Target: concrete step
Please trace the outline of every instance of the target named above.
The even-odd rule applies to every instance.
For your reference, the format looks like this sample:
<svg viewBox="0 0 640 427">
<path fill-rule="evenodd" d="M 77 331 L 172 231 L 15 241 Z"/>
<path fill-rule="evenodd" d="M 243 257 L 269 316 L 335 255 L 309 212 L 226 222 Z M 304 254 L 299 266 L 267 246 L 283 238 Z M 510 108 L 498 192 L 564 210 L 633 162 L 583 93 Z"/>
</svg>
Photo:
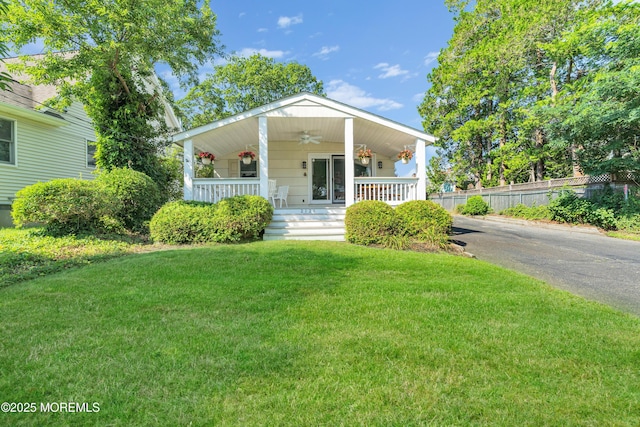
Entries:
<svg viewBox="0 0 640 427">
<path fill-rule="evenodd" d="M 327 215 L 316 214 L 312 215 L 294 214 L 288 214 L 284 215 L 280 214 L 275 214 L 272 219 L 272 221 L 284 221 L 288 222 L 301 221 L 339 221 L 344 222 L 345 216 L 337 214 Z"/>
<path fill-rule="evenodd" d="M 334 241 L 345 241 L 344 235 L 326 235 L 322 236 L 310 235 L 268 235 L 264 234 L 263 239 L 265 241 L 288 240 L 311 240 Z"/>
<path fill-rule="evenodd" d="M 265 229 L 265 235 L 314 235 L 318 236 L 327 235 L 344 235 L 345 231 L 343 227 L 312 228 L 269 228 Z"/>
<path fill-rule="evenodd" d="M 279 221 L 273 220 L 268 228 L 274 229 L 287 228 L 305 228 L 309 229 L 322 228 L 329 228 L 333 227 L 344 228 L 344 221 L 336 220 L 311 220 L 293 221 L 289 220 L 285 221 Z"/>
<path fill-rule="evenodd" d="M 265 240 L 327 240 L 344 241 L 345 230 L 344 225 L 344 219 L 346 211 L 344 207 L 307 207 L 303 208 L 291 208 L 275 209 L 272 221 L 265 231 L 263 238 Z"/>
</svg>

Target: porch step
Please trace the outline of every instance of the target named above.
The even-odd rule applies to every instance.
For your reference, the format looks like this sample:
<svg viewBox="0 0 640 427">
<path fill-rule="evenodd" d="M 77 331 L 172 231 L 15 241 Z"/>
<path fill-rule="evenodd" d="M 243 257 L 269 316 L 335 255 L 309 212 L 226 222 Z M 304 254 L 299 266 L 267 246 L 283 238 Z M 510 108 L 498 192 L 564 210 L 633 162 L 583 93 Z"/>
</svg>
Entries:
<svg viewBox="0 0 640 427">
<path fill-rule="evenodd" d="M 271 224 L 265 229 L 263 240 L 327 240 L 344 241 L 345 230 L 344 225 L 344 219 L 346 212 L 346 208 L 342 207 L 327 207 L 325 208 L 293 208 L 275 209 L 273 218 Z"/>
</svg>

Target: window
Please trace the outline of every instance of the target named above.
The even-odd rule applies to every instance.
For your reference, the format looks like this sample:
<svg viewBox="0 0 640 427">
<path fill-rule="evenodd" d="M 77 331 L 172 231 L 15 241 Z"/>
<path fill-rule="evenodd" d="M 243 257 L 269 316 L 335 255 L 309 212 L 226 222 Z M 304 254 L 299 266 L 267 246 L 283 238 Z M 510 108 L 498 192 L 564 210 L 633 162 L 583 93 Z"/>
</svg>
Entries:
<svg viewBox="0 0 640 427">
<path fill-rule="evenodd" d="M 87 140 L 87 147 L 86 151 L 87 155 L 86 157 L 87 167 L 91 167 L 95 168 L 96 166 L 96 161 L 95 157 L 96 149 L 96 142 Z"/>
<path fill-rule="evenodd" d="M 0 118 L 0 163 L 8 163 L 12 164 L 15 163 L 15 123 L 12 121 Z"/>
<path fill-rule="evenodd" d="M 257 162 L 256 160 L 252 160 L 251 164 L 246 164 L 245 165 L 243 161 L 240 161 L 240 177 L 245 178 L 251 178 L 251 177 L 255 178 L 258 176 L 257 171 Z"/>
</svg>

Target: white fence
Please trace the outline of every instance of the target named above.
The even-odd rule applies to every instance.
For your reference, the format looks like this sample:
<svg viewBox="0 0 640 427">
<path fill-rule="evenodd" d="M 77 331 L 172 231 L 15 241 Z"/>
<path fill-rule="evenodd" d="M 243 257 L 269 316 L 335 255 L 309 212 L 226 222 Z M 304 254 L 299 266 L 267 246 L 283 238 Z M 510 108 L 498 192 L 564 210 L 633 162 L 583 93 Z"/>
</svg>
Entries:
<svg viewBox="0 0 640 427">
<path fill-rule="evenodd" d="M 354 178 L 355 184 L 355 201 L 368 200 L 378 200 L 383 201 L 391 205 L 397 205 L 406 201 L 417 200 L 417 178 L 395 178 L 383 177 L 379 178 L 358 177 Z"/>
<path fill-rule="evenodd" d="M 198 201 L 210 202 L 215 203 L 222 199 L 239 195 L 260 195 L 260 183 L 259 179 L 238 178 L 234 179 L 217 178 L 209 179 L 200 178 L 193 180 L 193 200 Z"/>
</svg>

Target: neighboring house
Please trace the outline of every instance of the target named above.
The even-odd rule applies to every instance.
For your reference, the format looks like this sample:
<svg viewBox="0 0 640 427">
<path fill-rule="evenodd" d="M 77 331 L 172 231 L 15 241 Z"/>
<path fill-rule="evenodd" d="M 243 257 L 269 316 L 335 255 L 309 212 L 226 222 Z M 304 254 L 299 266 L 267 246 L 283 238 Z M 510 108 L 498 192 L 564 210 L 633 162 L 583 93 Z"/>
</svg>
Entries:
<svg viewBox="0 0 640 427">
<path fill-rule="evenodd" d="M 91 120 L 86 114 L 81 103 L 76 102 L 64 111 L 55 111 L 44 106 L 45 101 L 55 96 L 57 90 L 54 86 L 12 82 L 10 91 L 0 91 L 0 226 L 12 226 L 10 211 L 12 202 L 17 191 L 29 185 L 58 178 L 75 178 L 92 179 L 95 168 L 94 154 L 96 137 Z M 181 125 L 167 104 L 167 123 L 179 129 Z M 13 76 L 17 81 L 20 77 Z M 0 64 L 0 71 L 4 67 Z"/>
<path fill-rule="evenodd" d="M 216 202 L 222 198 L 238 194 L 256 194 L 270 199 L 269 182 L 275 181 L 278 188 L 287 187 L 285 202 L 288 206 L 299 208 L 298 217 L 320 211 L 319 207 L 332 208 L 346 207 L 360 200 L 373 199 L 396 205 L 409 200 L 426 200 L 425 146 L 435 142 L 436 138 L 423 132 L 345 104 L 320 96 L 308 93 L 300 93 L 228 118 L 176 134 L 173 141 L 184 147 L 184 199 Z M 408 148 L 415 152 L 417 176 L 406 178 L 394 176 L 398 152 Z M 215 163 L 216 178 L 197 178 L 193 175 L 198 152 L 211 152 L 216 156 Z M 246 149 L 257 154 L 255 160 L 246 166 L 237 155 Z M 357 156 L 360 149 L 371 149 L 372 157 L 366 166 Z"/>
<path fill-rule="evenodd" d="M 17 191 L 36 182 L 60 178 L 74 177 L 91 178 L 95 167 L 93 156 L 95 148 L 92 144 L 96 139 L 91 122 L 80 103 L 75 103 L 64 113 L 42 107 L 42 102 L 55 95 L 55 88 L 48 86 L 34 86 L 12 82 L 10 91 L 0 91 L 0 226 L 12 226 L 10 213 L 11 205 Z"/>
</svg>

